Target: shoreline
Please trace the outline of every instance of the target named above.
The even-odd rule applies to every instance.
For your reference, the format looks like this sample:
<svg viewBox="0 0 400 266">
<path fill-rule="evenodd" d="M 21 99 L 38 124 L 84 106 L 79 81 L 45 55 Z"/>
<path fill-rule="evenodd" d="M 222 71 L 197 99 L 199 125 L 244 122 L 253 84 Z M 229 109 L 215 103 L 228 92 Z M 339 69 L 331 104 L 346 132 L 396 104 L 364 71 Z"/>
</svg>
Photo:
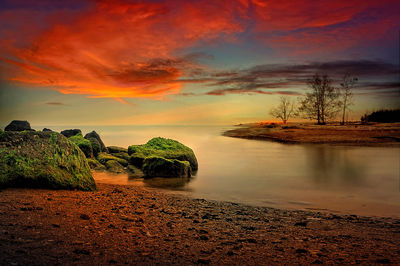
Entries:
<svg viewBox="0 0 400 266">
<path fill-rule="evenodd" d="M 257 207 L 240 204 L 191 198 L 183 195 L 166 193 L 139 186 L 97 183 L 99 189 L 94 192 L 16 188 L 0 190 L 0 239 L 0 255 L 3 259 L 2 264 L 18 263 L 23 264 L 35 263 L 40 264 L 152 264 L 156 263 L 167 264 L 273 264 L 292 263 L 309 264 L 313 263 L 338 264 L 363 263 L 367 264 L 384 263 L 400 264 L 400 238 L 395 236 L 400 234 L 400 219 L 379 217 L 367 217 L 352 215 L 339 215 L 316 211 L 284 210 L 266 207 Z"/>
<path fill-rule="evenodd" d="M 359 123 L 355 123 L 346 125 L 342 125 L 335 123 L 324 125 L 317 125 L 309 123 L 288 123 L 287 125 L 270 123 L 271 124 L 256 123 L 240 125 L 240 128 L 228 130 L 222 133 L 223 136 L 248 139 L 271 141 L 287 144 L 324 144 L 346 146 L 390 147 L 400 147 L 400 123 L 373 124 L 363 125 Z"/>
</svg>

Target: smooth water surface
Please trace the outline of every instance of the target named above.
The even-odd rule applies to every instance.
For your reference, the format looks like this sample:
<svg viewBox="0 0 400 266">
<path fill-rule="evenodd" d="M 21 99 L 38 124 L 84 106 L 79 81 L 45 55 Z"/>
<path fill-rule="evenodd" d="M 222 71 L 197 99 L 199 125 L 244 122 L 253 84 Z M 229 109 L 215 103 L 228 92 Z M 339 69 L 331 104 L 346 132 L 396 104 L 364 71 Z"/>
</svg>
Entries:
<svg viewBox="0 0 400 266">
<path fill-rule="evenodd" d="M 220 134 L 229 127 L 203 126 L 115 126 L 82 128 L 85 133 L 95 128 L 107 146 L 112 145 L 126 147 L 132 144 L 143 144 L 153 137 L 159 136 L 176 139 L 193 149 L 199 162 L 199 170 L 192 179 L 166 179 L 160 178 L 148 180 L 129 178 L 127 174 L 117 175 L 106 173 L 95 173 L 96 181 L 124 184 L 137 184 L 187 194 L 194 197 L 216 200 L 230 201 L 260 206 L 267 206 L 281 208 L 312 209 L 355 214 L 400 217 L 400 149 L 387 147 L 354 147 L 319 145 L 303 145 L 283 144 L 267 141 L 250 140 L 225 137 Z"/>
</svg>

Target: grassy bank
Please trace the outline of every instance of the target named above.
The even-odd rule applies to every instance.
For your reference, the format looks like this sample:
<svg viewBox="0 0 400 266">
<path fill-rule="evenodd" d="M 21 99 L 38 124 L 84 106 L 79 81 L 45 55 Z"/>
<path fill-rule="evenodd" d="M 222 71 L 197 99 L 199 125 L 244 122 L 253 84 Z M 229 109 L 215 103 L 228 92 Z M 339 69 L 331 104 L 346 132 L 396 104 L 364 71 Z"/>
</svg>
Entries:
<svg viewBox="0 0 400 266">
<path fill-rule="evenodd" d="M 372 123 L 365 125 L 358 123 L 354 123 L 346 125 L 341 125 L 338 123 L 323 125 L 317 125 L 309 123 L 291 123 L 286 125 L 276 124 L 267 124 L 255 123 L 241 126 L 235 129 L 224 132 L 223 135 L 233 137 L 252 139 L 270 140 L 285 143 L 299 143 L 322 144 L 347 145 L 370 146 L 400 146 L 400 123 Z"/>
</svg>

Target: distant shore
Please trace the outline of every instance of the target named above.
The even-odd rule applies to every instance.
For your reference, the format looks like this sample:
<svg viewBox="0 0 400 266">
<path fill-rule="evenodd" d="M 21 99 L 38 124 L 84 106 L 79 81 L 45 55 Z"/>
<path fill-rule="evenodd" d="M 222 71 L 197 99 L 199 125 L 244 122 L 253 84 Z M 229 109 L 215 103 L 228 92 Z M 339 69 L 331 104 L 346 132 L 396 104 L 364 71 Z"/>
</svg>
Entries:
<svg viewBox="0 0 400 266">
<path fill-rule="evenodd" d="M 317 125 L 310 123 L 288 123 L 287 125 L 270 123 L 254 123 L 250 124 L 238 125 L 238 128 L 224 132 L 223 135 L 225 136 L 250 139 L 254 139 L 275 141 L 283 143 L 325 144 L 342 145 L 367 146 L 400 146 L 400 123 L 377 123 L 365 125 L 358 123 L 354 123 L 343 125 L 335 123 L 324 125 Z"/>
<path fill-rule="evenodd" d="M 98 190 L 93 192 L 33 189 L 7 189 L 0 191 L 0 249 L 1 265 L 56 264 L 68 265 L 141 264 L 171 264 L 175 265 L 218 264 L 319 264 L 399 264 L 400 228 L 400 220 L 392 218 L 380 218 L 344 215 L 306 211 L 284 210 L 262 207 L 253 207 L 232 203 L 193 199 L 180 195 L 172 195 L 161 191 L 138 186 L 113 185 L 98 183 Z"/>
</svg>

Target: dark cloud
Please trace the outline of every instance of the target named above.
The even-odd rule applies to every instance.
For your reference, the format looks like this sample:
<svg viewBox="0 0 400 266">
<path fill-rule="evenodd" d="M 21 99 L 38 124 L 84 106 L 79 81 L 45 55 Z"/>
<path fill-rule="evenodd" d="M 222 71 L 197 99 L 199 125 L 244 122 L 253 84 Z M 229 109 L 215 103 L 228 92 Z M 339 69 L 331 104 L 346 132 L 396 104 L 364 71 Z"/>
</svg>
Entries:
<svg viewBox="0 0 400 266">
<path fill-rule="evenodd" d="M 244 94 L 277 94 L 300 95 L 299 90 L 303 89 L 307 87 L 307 81 L 316 73 L 323 74 L 327 74 L 338 84 L 345 74 L 350 74 L 358 78 L 357 90 L 367 89 L 372 90 L 386 89 L 393 90 L 399 90 L 399 84 L 396 80 L 399 66 L 381 61 L 363 60 L 354 61 L 349 61 L 313 62 L 306 64 L 291 65 L 287 64 L 268 64 L 255 66 L 245 69 L 211 73 L 203 77 L 206 87 L 219 87 L 204 94 L 209 95 Z M 196 78 L 196 82 L 199 82 L 200 78 Z M 282 89 L 277 92 L 276 89 Z"/>
<path fill-rule="evenodd" d="M 49 105 L 58 106 L 64 105 L 64 103 L 60 102 L 46 102 L 45 104 Z"/>
</svg>

